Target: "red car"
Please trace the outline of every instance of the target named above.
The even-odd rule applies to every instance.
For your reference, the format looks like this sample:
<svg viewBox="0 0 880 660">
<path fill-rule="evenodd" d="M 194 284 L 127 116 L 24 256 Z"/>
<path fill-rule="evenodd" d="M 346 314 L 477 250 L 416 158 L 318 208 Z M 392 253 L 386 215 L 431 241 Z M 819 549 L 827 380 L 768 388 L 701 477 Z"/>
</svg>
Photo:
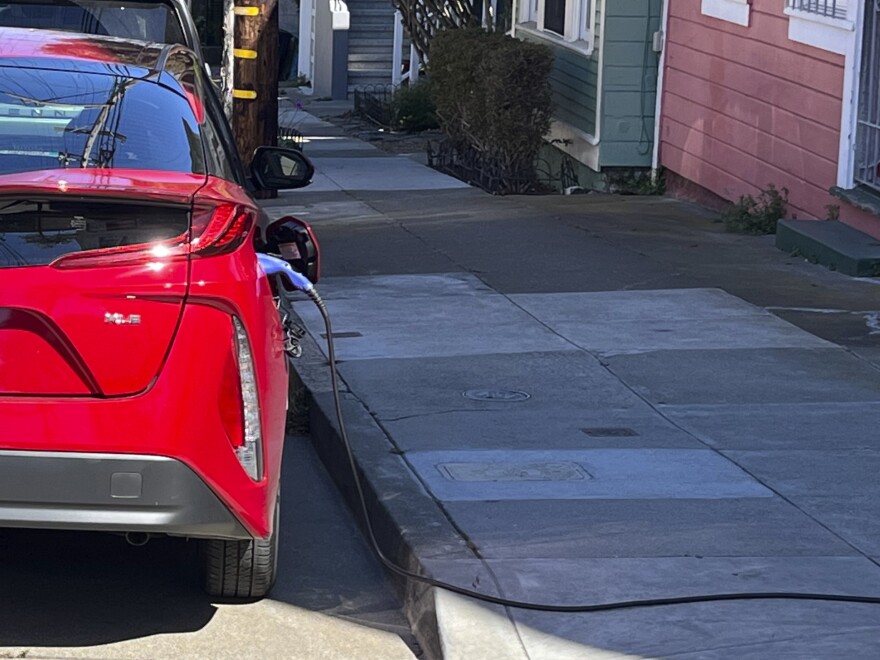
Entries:
<svg viewBox="0 0 880 660">
<path fill-rule="evenodd" d="M 158 533 L 201 539 L 207 592 L 232 599 L 265 596 L 275 579 L 278 544 L 279 480 L 287 403 L 288 375 L 283 332 L 270 281 L 258 265 L 257 251 L 277 242 L 271 233 L 296 231 L 290 222 L 271 225 L 247 190 L 293 188 L 309 184 L 314 169 L 301 153 L 282 149 L 258 149 L 245 176 L 219 103 L 194 54 L 184 48 L 57 32 L 0 28 L 0 527 L 92 530 L 123 533 L 136 544 Z M 299 270 L 315 265 L 317 255 L 296 251 Z"/>
</svg>

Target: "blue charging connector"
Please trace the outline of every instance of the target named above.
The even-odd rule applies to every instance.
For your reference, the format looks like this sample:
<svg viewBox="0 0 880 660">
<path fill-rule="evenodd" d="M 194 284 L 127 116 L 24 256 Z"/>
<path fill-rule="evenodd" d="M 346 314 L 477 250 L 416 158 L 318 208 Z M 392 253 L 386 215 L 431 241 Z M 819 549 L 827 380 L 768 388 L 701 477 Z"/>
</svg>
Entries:
<svg viewBox="0 0 880 660">
<path fill-rule="evenodd" d="M 289 281 L 294 288 L 305 293 L 310 293 L 314 291 L 314 286 L 312 282 L 302 274 L 294 270 L 288 262 L 280 258 L 267 254 L 259 253 L 257 256 L 260 266 L 267 275 L 281 274 Z"/>
</svg>

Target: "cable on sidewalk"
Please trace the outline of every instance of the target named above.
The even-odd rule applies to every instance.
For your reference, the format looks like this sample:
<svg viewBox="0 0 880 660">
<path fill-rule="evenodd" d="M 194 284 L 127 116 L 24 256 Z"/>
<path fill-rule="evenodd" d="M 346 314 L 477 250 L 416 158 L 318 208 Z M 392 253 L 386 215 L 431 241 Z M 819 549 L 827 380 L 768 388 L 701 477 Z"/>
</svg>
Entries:
<svg viewBox="0 0 880 660">
<path fill-rule="evenodd" d="M 840 602 L 864 604 L 880 604 L 880 597 L 823 593 L 797 592 L 748 592 L 705 594 L 676 597 L 641 599 L 591 604 L 558 605 L 534 603 L 494 596 L 414 573 L 397 565 L 384 554 L 375 535 L 357 466 L 344 422 L 338 378 L 331 320 L 324 302 L 316 290 L 313 288 L 305 292 L 318 308 L 325 326 L 332 390 L 340 434 L 354 481 L 361 511 L 372 551 L 387 569 L 398 576 L 485 602 L 512 608 L 554 613 L 583 613 L 686 604 L 729 601 L 762 600 L 799 600 Z"/>
</svg>

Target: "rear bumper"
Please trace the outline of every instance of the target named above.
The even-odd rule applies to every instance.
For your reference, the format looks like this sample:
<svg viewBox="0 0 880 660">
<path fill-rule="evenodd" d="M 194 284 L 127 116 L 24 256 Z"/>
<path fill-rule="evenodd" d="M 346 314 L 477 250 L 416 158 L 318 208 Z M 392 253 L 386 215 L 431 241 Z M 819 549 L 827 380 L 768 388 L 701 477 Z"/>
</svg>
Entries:
<svg viewBox="0 0 880 660">
<path fill-rule="evenodd" d="M 248 539 L 253 538 L 230 510 L 194 471 L 178 460 L 155 456 L 67 452 L 18 451 L 4 450 L 0 452 L 0 527 L 10 527 L 121 532 L 136 531 L 205 538 Z"/>
</svg>

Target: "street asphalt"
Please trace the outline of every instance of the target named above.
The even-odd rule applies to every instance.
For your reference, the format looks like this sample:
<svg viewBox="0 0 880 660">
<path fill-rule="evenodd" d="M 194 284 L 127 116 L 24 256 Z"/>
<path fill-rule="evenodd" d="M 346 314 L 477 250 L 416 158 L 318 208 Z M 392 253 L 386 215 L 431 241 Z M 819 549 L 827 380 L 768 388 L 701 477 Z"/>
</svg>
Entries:
<svg viewBox="0 0 880 660">
<path fill-rule="evenodd" d="M 0 620 L 0 658 L 107 660 L 138 659 L 225 660 L 258 658 L 276 660 L 407 660 L 418 650 L 391 586 L 377 565 L 306 438 L 290 437 L 286 442 L 282 483 L 282 530 L 278 581 L 270 597 L 256 603 L 234 604 L 214 602 L 202 593 L 198 584 L 199 566 L 195 543 L 173 538 L 154 539 L 143 547 L 129 547 L 120 536 L 107 534 L 3 529 L 0 540 L 3 605 Z"/>
<path fill-rule="evenodd" d="M 663 197 L 569 196 L 492 196 L 418 164 L 417 158 L 383 152 L 317 117 L 342 113 L 345 104 L 315 102 L 304 113 L 285 105 L 280 118 L 306 133 L 305 151 L 318 167 L 315 185 L 266 203 L 273 215 L 295 214 L 312 223 L 321 240 L 323 277 L 318 287 L 333 319 L 346 422 L 383 552 L 411 570 L 470 589 L 530 603 L 566 606 L 717 593 L 796 592 L 880 596 L 880 280 L 849 278 L 775 249 L 772 238 L 727 234 L 709 211 Z M 880 605 L 798 600 L 742 600 L 580 614 L 505 608 L 409 582 L 400 585 L 411 624 L 429 658 L 706 658 L 877 658 L 880 647 Z M 323 323 L 311 303 L 299 299 L 294 306 L 309 334 L 297 371 L 307 394 L 315 447 L 352 506 L 357 500 L 344 459 L 326 369 Z"/>
</svg>

